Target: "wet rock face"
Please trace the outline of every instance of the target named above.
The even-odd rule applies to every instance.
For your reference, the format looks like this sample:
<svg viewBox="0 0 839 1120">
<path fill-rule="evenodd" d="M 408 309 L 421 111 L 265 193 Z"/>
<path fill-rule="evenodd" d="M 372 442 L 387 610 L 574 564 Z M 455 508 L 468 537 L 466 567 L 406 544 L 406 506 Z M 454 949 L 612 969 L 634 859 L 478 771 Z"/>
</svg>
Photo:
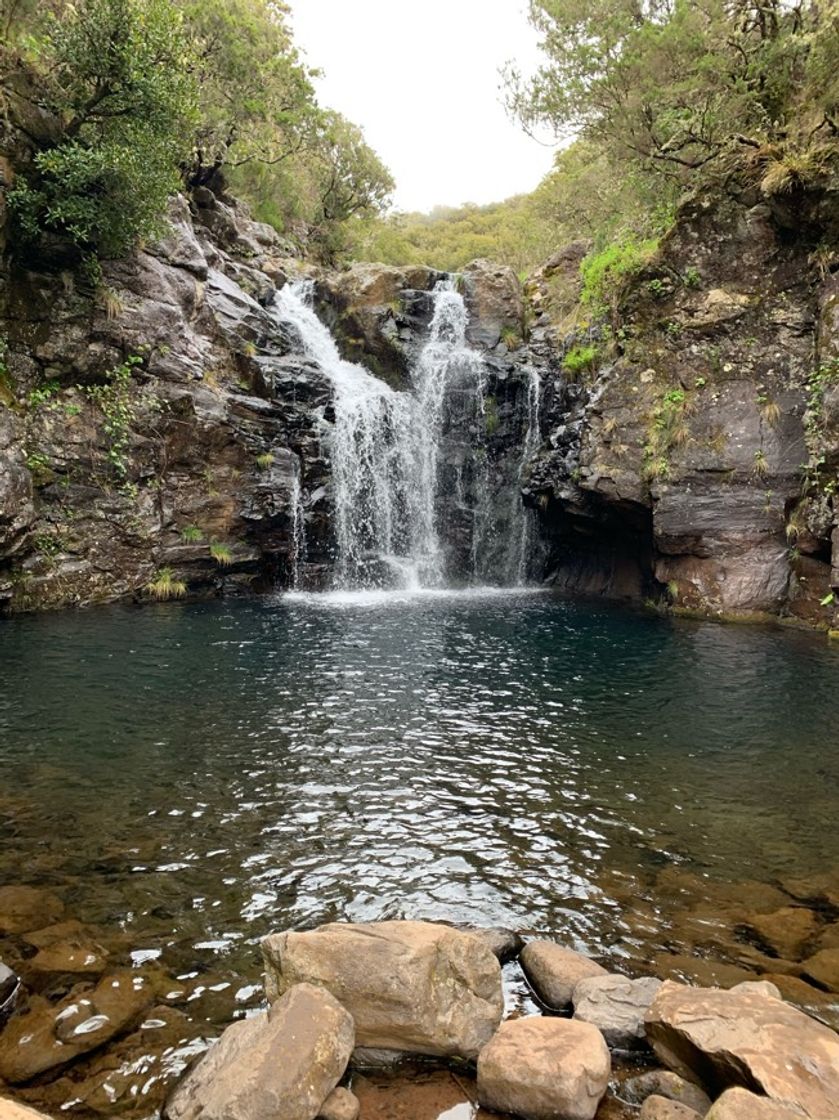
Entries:
<svg viewBox="0 0 839 1120">
<path fill-rule="evenodd" d="M 531 467 L 531 487 L 541 510 L 544 531 L 552 541 L 553 578 L 560 587 L 624 596 L 665 594 L 673 605 L 706 614 L 788 614 L 828 626 L 833 612 L 819 602 L 830 592 L 833 515 L 830 499 L 805 484 L 806 464 L 823 455 L 828 479 L 839 455 L 839 430 L 833 420 L 834 381 L 828 379 L 814 426 L 810 377 L 836 353 L 836 278 L 813 272 L 806 230 L 793 237 L 767 208 L 743 200 L 699 198 L 683 207 L 656 260 L 633 283 L 618 317 L 619 341 L 613 346 L 592 338 L 610 356 L 596 376 L 586 375 L 579 410 L 547 405 L 546 442 Z"/>
<path fill-rule="evenodd" d="M 503 1002 L 500 965 L 492 952 L 479 937 L 427 922 L 395 921 L 370 924 L 331 924 L 308 933 L 288 932 L 269 936 L 262 942 L 267 996 L 273 1000 L 297 983 L 312 983 L 326 988 L 353 1015 L 358 1046 L 474 1059 L 502 1020 Z"/>
<path fill-rule="evenodd" d="M 147 595 L 147 586 L 163 568 L 196 595 L 220 594 L 286 580 L 295 561 L 294 522 L 298 513 L 311 521 L 307 552 L 313 572 L 329 562 L 332 548 L 331 526 L 316 497 L 329 479 L 320 447 L 322 417 L 330 391 L 321 373 L 293 351 L 298 343 L 270 312 L 275 283 L 258 266 L 265 263 L 279 282 L 279 242 L 241 212 L 219 202 L 224 217 L 239 232 L 220 243 L 212 239 L 197 207 L 181 198 L 172 202 L 169 234 L 157 245 L 105 267 L 108 296 L 94 301 L 71 274 L 27 271 L 9 262 L 1 285 L 9 342 L 9 396 L 0 398 L 0 605 L 19 610 Z M 114 380 L 127 357 L 132 363 L 126 384 Z M 224 565 L 212 558 L 212 543 L 224 549 Z M 295 512 L 295 494 L 308 505 Z M 121 417 L 115 429 L 108 411 Z"/>
<path fill-rule="evenodd" d="M 605 976 L 592 976 L 581 979 L 575 987 L 572 996 L 575 1019 L 593 1024 L 598 1028 L 611 1048 L 631 1050 L 644 1048 L 646 1044 L 644 1016 L 662 983 L 651 976 L 633 980 L 621 975 L 613 974 Z"/>
</svg>

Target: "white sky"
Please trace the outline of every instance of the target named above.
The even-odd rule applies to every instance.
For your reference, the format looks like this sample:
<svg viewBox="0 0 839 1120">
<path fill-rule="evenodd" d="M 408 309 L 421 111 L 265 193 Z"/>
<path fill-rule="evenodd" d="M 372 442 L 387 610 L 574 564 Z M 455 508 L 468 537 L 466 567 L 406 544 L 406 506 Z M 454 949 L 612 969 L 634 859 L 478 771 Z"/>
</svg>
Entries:
<svg viewBox="0 0 839 1120">
<path fill-rule="evenodd" d="M 403 210 L 429 210 L 436 204 L 487 203 L 533 189 L 551 166 L 553 150 L 529 138 L 508 119 L 500 101 L 498 68 L 513 58 L 526 73 L 534 69 L 538 59 L 536 37 L 525 16 L 525 0 L 311 0 L 290 0 L 295 38 L 309 65 L 325 71 L 317 86 L 321 103 L 337 110 L 364 129 L 366 138 L 391 170 L 397 182 L 395 206 Z"/>
</svg>

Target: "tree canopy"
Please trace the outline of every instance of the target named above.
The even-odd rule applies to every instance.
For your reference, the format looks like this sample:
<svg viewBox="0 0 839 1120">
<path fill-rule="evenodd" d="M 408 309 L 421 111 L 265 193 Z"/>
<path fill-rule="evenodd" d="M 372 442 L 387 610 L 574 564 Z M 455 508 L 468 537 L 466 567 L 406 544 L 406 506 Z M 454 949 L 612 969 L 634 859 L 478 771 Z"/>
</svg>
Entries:
<svg viewBox="0 0 839 1120">
<path fill-rule="evenodd" d="M 318 104 L 311 77 L 293 42 L 286 5 L 273 0 L 57 0 L 35 5 L 28 0 L 2 0 L 2 23 L 6 29 L 3 70 L 8 75 L 15 60 L 35 76 L 39 102 L 56 124 L 51 134 L 39 140 L 30 167 L 24 168 L 10 199 L 23 238 L 57 235 L 76 244 L 88 262 L 119 254 L 158 231 L 168 196 L 175 190 L 231 180 L 262 217 L 328 255 L 342 247 L 341 227 L 349 217 L 380 211 L 394 186 L 390 175 L 354 125 Z"/>
</svg>

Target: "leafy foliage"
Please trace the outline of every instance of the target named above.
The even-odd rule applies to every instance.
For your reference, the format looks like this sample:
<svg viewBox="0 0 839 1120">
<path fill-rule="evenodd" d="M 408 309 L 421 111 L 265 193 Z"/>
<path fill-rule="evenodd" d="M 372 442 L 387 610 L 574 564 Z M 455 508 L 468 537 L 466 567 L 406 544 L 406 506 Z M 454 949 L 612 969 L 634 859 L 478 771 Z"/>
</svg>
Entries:
<svg viewBox="0 0 839 1120">
<path fill-rule="evenodd" d="M 23 237 L 33 240 L 46 232 L 70 239 L 89 259 L 124 254 L 137 240 L 159 232 L 167 198 L 178 185 L 177 169 L 196 118 L 196 91 L 188 72 L 188 53 L 180 15 L 165 0 L 81 0 L 47 16 L 35 48 L 45 104 L 60 124 L 57 141 L 36 153 L 31 174 L 19 180 L 9 199 Z"/>
</svg>

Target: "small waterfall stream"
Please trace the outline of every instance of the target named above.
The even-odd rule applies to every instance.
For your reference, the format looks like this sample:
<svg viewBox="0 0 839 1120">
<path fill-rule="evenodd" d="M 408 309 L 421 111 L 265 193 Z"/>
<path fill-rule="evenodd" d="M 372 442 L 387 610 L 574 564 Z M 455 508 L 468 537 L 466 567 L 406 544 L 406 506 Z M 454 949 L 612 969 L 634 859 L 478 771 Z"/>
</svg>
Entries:
<svg viewBox="0 0 839 1120">
<path fill-rule="evenodd" d="M 427 339 L 411 371 L 410 388 L 397 392 L 362 366 L 342 359 L 334 338 L 313 310 L 313 281 L 285 285 L 273 305 L 277 319 L 295 328 L 305 353 L 326 374 L 333 388 L 334 421 L 325 425 L 325 442 L 331 462 L 336 546 L 334 583 L 336 590 L 391 588 L 407 590 L 447 587 L 452 580 L 447 557 L 448 519 L 460 519 L 469 534 L 471 582 L 486 578 L 483 549 L 493 529 L 486 447 L 486 366 L 481 354 L 467 344 L 468 311 L 451 278 L 438 282 L 432 294 L 433 311 Z M 503 571 L 494 571 L 492 582 L 514 586 L 526 575 L 527 516 L 517 487 L 510 497 L 509 539 Z M 538 377 L 532 378 L 528 396 L 529 422 L 521 459 L 533 449 L 533 431 L 538 432 Z M 455 463 L 443 462 L 447 453 L 446 432 L 453 416 L 470 435 L 468 446 L 459 446 Z M 303 554 L 303 511 L 298 479 L 295 492 L 295 567 Z"/>
</svg>

